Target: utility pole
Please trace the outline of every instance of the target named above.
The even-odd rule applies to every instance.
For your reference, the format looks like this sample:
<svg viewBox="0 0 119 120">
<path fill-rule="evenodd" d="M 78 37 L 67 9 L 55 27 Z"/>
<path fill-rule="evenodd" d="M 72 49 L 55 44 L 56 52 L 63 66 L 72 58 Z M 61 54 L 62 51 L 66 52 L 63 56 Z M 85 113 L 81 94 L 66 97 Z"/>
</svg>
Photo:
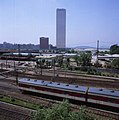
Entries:
<svg viewBox="0 0 119 120">
<path fill-rule="evenodd" d="M 15 67 L 15 71 L 16 79 L 16 83 L 18 86 L 18 71 Z"/>
<path fill-rule="evenodd" d="M 7 68 L 7 55 L 6 57 L 6 70 Z"/>
<path fill-rule="evenodd" d="M 19 62 L 20 64 L 20 44 L 18 44 L 18 50 Z"/>
<path fill-rule="evenodd" d="M 54 72 L 54 79 L 55 77 L 55 57 L 53 60 L 53 64 Z"/>
<path fill-rule="evenodd" d="M 98 60 L 99 48 L 99 40 L 97 40 L 97 55 L 96 53 L 97 57 L 97 68 L 98 66 Z"/>
<path fill-rule="evenodd" d="M 40 57 L 40 64 L 41 74 L 42 76 L 42 63 L 43 65 L 42 60 Z"/>
</svg>

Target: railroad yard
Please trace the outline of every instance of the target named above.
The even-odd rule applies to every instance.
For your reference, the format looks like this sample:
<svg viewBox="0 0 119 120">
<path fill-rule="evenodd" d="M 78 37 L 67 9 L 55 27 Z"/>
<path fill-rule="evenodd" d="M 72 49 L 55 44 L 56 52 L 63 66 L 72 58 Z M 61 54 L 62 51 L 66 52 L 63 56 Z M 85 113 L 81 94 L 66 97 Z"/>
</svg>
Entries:
<svg viewBox="0 0 119 120">
<path fill-rule="evenodd" d="M 78 74 L 78 73 L 70 71 L 65 71 L 57 68 L 53 69 L 43 69 L 42 72 L 42 76 L 41 74 L 41 70 L 42 69 L 33 67 L 31 66 L 35 63 L 31 63 L 29 66 L 25 66 L 25 64 L 19 65 L 19 63 L 17 61 L 16 63 L 13 61 L 8 61 L 8 62 L 7 66 L 4 65 L 5 61 L 0 61 L 1 66 L 0 73 L 0 98 L 4 97 L 5 96 L 15 99 L 17 99 L 28 102 L 38 105 L 43 105 L 41 106 L 49 107 L 53 105 L 54 103 L 58 104 L 60 101 L 59 101 L 52 99 L 43 98 L 38 96 L 36 96 L 29 94 L 22 94 L 20 90 L 18 89 L 17 80 L 21 78 L 32 78 L 41 80 L 45 80 L 55 82 L 62 83 L 79 85 L 84 86 L 102 88 L 107 88 L 113 90 L 119 90 L 119 78 L 110 77 L 106 77 L 89 75 Z M 35 110 L 26 108 L 20 106 L 7 103 L 1 101 L 0 104 L 0 119 L 3 120 L 30 120 L 31 114 L 35 112 Z M 87 112 L 91 113 L 97 116 L 101 117 L 101 119 L 110 119 L 118 120 L 119 118 L 119 113 L 106 111 L 90 107 L 88 107 Z M 71 106 L 73 111 L 74 110 L 79 109 L 79 105 L 76 105 L 72 104 Z"/>
<path fill-rule="evenodd" d="M 0 120 L 119 120 L 119 39 L 118 29 L 119 25 L 118 23 L 119 17 L 119 0 L 89 0 L 50 0 L 1 0 L 0 3 L 0 72 Z"/>
</svg>

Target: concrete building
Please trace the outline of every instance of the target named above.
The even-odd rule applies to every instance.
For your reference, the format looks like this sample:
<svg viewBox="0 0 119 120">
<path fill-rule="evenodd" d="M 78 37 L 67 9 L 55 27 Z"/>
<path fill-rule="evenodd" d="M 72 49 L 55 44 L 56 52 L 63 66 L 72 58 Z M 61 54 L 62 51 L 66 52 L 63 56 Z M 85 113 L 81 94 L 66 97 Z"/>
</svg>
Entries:
<svg viewBox="0 0 119 120">
<path fill-rule="evenodd" d="M 40 49 L 47 50 L 49 49 L 49 38 L 47 37 L 40 37 Z"/>
<path fill-rule="evenodd" d="M 66 9 L 57 9 L 56 12 L 56 47 L 59 48 L 65 48 L 66 46 Z"/>
</svg>

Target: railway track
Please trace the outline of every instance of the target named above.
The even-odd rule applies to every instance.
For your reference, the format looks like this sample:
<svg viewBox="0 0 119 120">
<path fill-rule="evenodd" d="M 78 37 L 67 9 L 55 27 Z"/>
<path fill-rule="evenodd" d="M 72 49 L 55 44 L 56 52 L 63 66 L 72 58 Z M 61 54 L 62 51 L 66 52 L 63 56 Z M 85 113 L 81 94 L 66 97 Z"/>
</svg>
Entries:
<svg viewBox="0 0 119 120">
<path fill-rule="evenodd" d="M 52 77 L 46 76 L 33 75 L 29 74 L 19 74 L 19 77 L 23 77 L 37 79 L 41 79 L 45 80 L 50 81 L 60 82 L 70 84 L 76 84 L 84 86 L 85 86 L 100 87 L 112 89 L 114 89 L 118 90 L 119 88 L 119 82 L 111 81 L 105 81 L 93 80 L 81 79 L 75 78 L 77 79 L 73 78 L 57 78 L 59 79 L 56 78 L 52 79 Z M 15 80 L 12 80 L 8 78 L 8 79 L 2 81 L 11 82 L 9 81 L 14 82 L 17 80 L 13 79 Z"/>
<path fill-rule="evenodd" d="M 20 112 L 8 109 L 4 108 L 0 108 L 0 120 L 30 120 L 30 116 L 27 115 Z"/>
<path fill-rule="evenodd" d="M 81 77 L 77 78 L 79 77 L 67 77 L 69 76 L 65 77 L 54 77 L 50 76 L 38 75 L 32 74 L 32 75 L 28 73 L 26 74 L 19 74 L 20 77 L 24 77 L 37 79 L 41 79 L 51 81 L 66 83 L 71 84 L 77 84 L 85 86 L 101 87 L 107 88 L 118 89 L 119 89 L 119 81 L 109 80 L 111 81 L 107 80 L 108 81 L 104 80 L 92 79 L 91 78 L 87 79 L 87 77 L 85 78 L 84 76 L 83 78 Z"/>
<path fill-rule="evenodd" d="M 12 92 L 20 92 L 18 88 L 13 81 L 9 80 L 10 81 L 6 80 L 8 81 L 4 80 L 1 81 L 0 79 L 0 90 L 6 90 Z"/>
<path fill-rule="evenodd" d="M 57 102 L 54 100 L 49 100 L 42 98 L 30 95 L 18 95 L 19 93 L 16 91 L 14 90 L 16 89 L 12 90 L 10 89 L 12 88 L 2 87 L 0 85 L 0 88 L 4 91 L 8 91 L 5 93 L 9 93 L 7 94 L 11 96 L 13 95 L 14 98 L 15 95 L 15 97 L 19 99 L 19 98 L 29 101 L 36 103 L 41 104 L 47 107 L 49 106 L 53 106 L 51 105 Z M 117 114 L 105 111 L 93 109 L 92 111 L 91 109 L 87 112 L 97 115 L 102 116 L 106 118 L 110 118 L 116 120 L 118 120 L 119 118 L 119 114 Z M 31 75 L 27 74 L 27 77 L 37 78 L 37 76 L 33 75 Z M 14 93 L 14 94 L 11 93 L 14 91 L 16 92 Z M 102 81 L 103 83 L 104 85 L 104 81 Z M 113 81 L 112 81 L 110 82 L 115 82 Z M 17 93 L 17 95 L 15 94 L 16 93 Z M 85 81 L 84 79 L 83 81 Z M 99 80 L 98 82 L 100 82 Z"/>
<path fill-rule="evenodd" d="M 53 81 L 66 83 L 73 84 L 77 84 L 85 86 L 101 87 L 107 88 L 118 89 L 119 89 L 119 78 L 105 77 L 100 76 L 84 75 L 79 74 L 75 72 L 72 72 L 68 71 L 65 75 L 65 71 L 61 70 L 57 70 L 55 74 L 55 76 L 54 78 L 53 71 L 44 70 L 43 73 L 43 75 L 36 74 L 32 71 L 29 71 L 25 73 L 19 72 L 18 73 L 18 77 L 26 77 L 38 79 L 42 79 L 50 81 Z M 15 76 L 16 74 L 15 72 L 11 70 L 11 72 L 9 73 L 11 76 Z M 58 78 L 56 75 L 57 73 L 59 76 Z M 9 79 L 8 77 L 7 79 Z"/>
<path fill-rule="evenodd" d="M 95 108 L 91 107 L 87 107 L 86 112 L 90 114 L 94 115 L 94 117 L 99 118 L 102 120 L 119 120 L 119 113 L 110 112 L 108 111 Z M 80 107 L 76 105 L 73 105 L 72 108 L 76 110 L 80 109 Z"/>
<path fill-rule="evenodd" d="M 107 111 L 94 108 L 90 108 L 90 107 L 86 110 L 89 114 L 90 113 L 97 116 L 102 116 L 104 120 L 107 119 L 115 120 L 119 120 L 119 114 L 117 113 L 115 113 Z"/>
<path fill-rule="evenodd" d="M 0 95 L 3 96 L 1 95 L 5 96 L 3 95 L 8 96 L 12 98 L 18 99 L 24 101 L 25 101 L 39 105 L 41 105 L 47 107 L 51 106 L 53 104 L 57 102 L 54 100 L 44 98 L 40 97 L 27 94 L 22 94 L 18 92 L 13 92 L 6 90 L 0 90 Z"/>
<path fill-rule="evenodd" d="M 119 81 L 119 78 L 111 77 L 102 76 L 90 75 L 86 74 L 88 75 L 82 74 L 80 74 L 76 72 L 72 71 L 67 71 L 67 72 L 64 70 L 58 70 L 57 73 L 60 74 L 65 74 L 66 72 L 66 75 L 70 75 L 78 77 L 79 75 L 79 77 L 83 77 L 89 79 L 96 79 L 97 80 L 98 79 L 103 81 L 107 80 L 105 81 Z"/>
<path fill-rule="evenodd" d="M 72 71 L 67 71 L 67 72 L 64 70 L 55 70 L 55 74 L 53 70 L 48 70 L 50 69 L 46 70 L 48 69 L 43 69 L 42 74 L 43 75 L 52 76 L 56 75 L 54 76 L 59 75 L 61 77 L 66 77 L 77 78 L 81 79 L 79 78 L 83 79 L 90 80 L 95 80 L 99 81 L 97 80 L 102 81 L 114 81 L 119 82 L 119 78 L 111 77 L 98 76 L 94 75 L 96 76 L 92 75 L 88 75 L 80 74 L 76 72 Z M 27 72 L 24 72 L 22 73 L 27 75 L 30 71 L 30 74 L 35 75 L 33 74 L 37 75 L 38 74 L 33 72 L 35 71 L 31 70 L 27 70 Z M 5 68 L 5 72 L 2 73 L 6 74 L 9 73 L 13 73 L 14 72 L 14 68 L 13 70 L 9 69 L 11 70 L 6 70 Z M 23 71 L 21 70 L 25 68 L 20 68 L 20 71 Z M 39 72 L 38 76 L 40 74 Z M 3 70 L 4 72 L 4 69 Z"/>
<path fill-rule="evenodd" d="M 55 74 L 53 70 L 45 70 L 45 68 L 42 72 L 43 75 L 52 76 L 57 76 L 57 75 L 61 77 L 65 77 L 76 78 L 89 80 L 104 81 L 110 81 L 119 82 L 119 78 L 111 77 L 98 76 L 94 75 L 87 75 L 76 73 L 78 72 L 68 71 L 67 72 L 64 70 L 57 70 L 56 69 Z"/>
<path fill-rule="evenodd" d="M 0 85 L 0 89 L 5 90 L 12 92 L 19 92 L 20 94 L 20 91 L 18 89 L 9 87 L 3 86 Z"/>
<path fill-rule="evenodd" d="M 36 96 L 26 94 L 22 94 L 20 93 L 14 92 L 7 90 L 2 90 L 2 91 L 0 90 L 1 91 L 0 94 L 5 95 L 11 96 L 11 97 L 19 99 L 26 101 L 28 101 L 32 103 L 43 105 L 43 106 L 48 107 L 50 106 L 51 107 L 54 103 L 58 103 L 57 104 L 61 102 L 55 100 L 43 98 Z M 118 120 L 119 116 L 119 114 L 117 113 L 115 113 L 107 111 L 94 108 L 90 107 L 87 109 L 88 114 L 89 113 L 91 113 L 97 116 L 101 116 L 105 118 L 110 118 L 114 120 Z M 72 109 L 77 110 L 79 109 L 79 106 L 75 105 L 71 104 L 73 105 L 71 105 Z"/>
</svg>

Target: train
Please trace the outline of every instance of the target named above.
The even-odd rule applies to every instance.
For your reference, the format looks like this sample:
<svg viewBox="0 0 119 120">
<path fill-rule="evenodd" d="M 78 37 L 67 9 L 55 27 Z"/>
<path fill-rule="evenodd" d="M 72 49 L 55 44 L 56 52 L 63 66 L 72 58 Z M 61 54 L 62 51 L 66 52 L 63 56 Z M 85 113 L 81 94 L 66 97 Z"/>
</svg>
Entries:
<svg viewBox="0 0 119 120">
<path fill-rule="evenodd" d="M 117 112 L 119 111 L 119 90 L 112 90 L 104 88 L 89 87 L 85 86 L 76 85 L 72 84 L 69 84 L 54 82 L 42 80 L 32 79 L 26 78 L 22 78 L 18 80 L 18 88 L 22 91 L 30 92 L 40 94 L 51 96 L 53 96 L 55 98 L 60 98 L 72 100 L 82 102 L 88 104 L 95 104 L 97 106 L 102 106 L 108 108 Z"/>
</svg>

